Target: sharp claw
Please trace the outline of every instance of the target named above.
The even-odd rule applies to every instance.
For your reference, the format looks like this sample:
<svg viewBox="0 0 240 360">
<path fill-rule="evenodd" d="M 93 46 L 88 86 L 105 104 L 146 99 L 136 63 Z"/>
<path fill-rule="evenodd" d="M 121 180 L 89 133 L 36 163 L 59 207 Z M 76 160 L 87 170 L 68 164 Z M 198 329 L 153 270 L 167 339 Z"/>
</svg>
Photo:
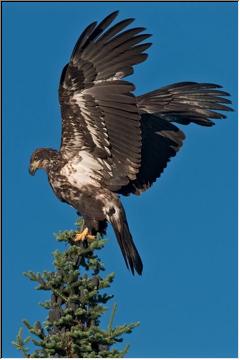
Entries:
<svg viewBox="0 0 240 360">
<path fill-rule="evenodd" d="M 84 241 L 86 237 L 90 236 L 88 234 L 89 231 L 87 227 L 80 233 L 77 233 L 75 237 L 75 241 Z"/>
<path fill-rule="evenodd" d="M 88 233 L 87 238 L 88 240 L 93 241 L 97 238 L 93 235 L 89 235 Z"/>
<path fill-rule="evenodd" d="M 78 241 L 84 241 L 86 239 L 90 241 L 96 240 L 95 239 L 96 237 L 90 234 L 89 233 L 89 229 L 86 227 L 81 233 L 77 233 L 75 237 L 75 239 L 76 243 Z"/>
</svg>

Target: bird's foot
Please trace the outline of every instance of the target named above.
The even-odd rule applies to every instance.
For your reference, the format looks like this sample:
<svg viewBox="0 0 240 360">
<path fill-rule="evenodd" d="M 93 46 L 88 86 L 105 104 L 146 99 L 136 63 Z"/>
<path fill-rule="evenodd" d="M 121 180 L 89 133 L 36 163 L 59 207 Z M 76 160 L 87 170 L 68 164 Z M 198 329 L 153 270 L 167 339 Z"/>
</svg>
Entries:
<svg viewBox="0 0 240 360">
<path fill-rule="evenodd" d="M 95 240 L 96 237 L 95 236 L 90 234 L 89 231 L 90 230 L 86 227 L 82 232 L 76 234 L 75 239 L 76 242 L 81 241 L 83 241 L 87 239 L 87 240 L 91 241 Z"/>
</svg>

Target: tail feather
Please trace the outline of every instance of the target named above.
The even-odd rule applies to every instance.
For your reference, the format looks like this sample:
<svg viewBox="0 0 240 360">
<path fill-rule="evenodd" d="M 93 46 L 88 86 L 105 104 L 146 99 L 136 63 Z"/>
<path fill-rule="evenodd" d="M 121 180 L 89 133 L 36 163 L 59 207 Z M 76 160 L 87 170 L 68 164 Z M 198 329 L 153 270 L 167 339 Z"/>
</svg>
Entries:
<svg viewBox="0 0 240 360">
<path fill-rule="evenodd" d="M 122 208 L 123 211 L 117 212 L 110 216 L 109 220 L 112 225 L 125 262 L 128 269 L 130 269 L 134 276 L 135 270 L 140 276 L 143 270 L 143 266 L 142 261 L 135 245 L 132 238 L 124 211 Z"/>
</svg>

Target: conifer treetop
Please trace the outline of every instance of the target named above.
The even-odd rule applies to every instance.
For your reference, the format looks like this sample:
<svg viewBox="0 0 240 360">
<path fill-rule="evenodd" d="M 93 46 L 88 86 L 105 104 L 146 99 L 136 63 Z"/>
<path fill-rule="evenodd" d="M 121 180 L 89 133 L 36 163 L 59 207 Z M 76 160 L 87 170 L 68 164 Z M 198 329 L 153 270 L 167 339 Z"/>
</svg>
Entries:
<svg viewBox="0 0 240 360">
<path fill-rule="evenodd" d="M 76 233 L 83 228 L 84 222 L 80 220 L 76 231 L 62 231 L 56 234 L 56 240 L 65 242 L 67 246 L 64 251 L 57 250 L 53 253 L 55 270 L 51 272 L 45 271 L 41 273 L 37 273 L 30 271 L 23 273 L 27 278 L 37 283 L 36 289 L 50 292 L 51 298 L 39 304 L 48 311 L 47 319 L 43 322 L 37 321 L 32 325 L 26 320 L 22 321 L 31 335 L 23 339 L 23 331 L 21 327 L 13 344 L 26 357 L 30 358 L 53 357 L 59 358 L 63 357 L 78 358 L 91 357 L 95 358 L 112 357 L 124 357 L 128 350 L 128 345 L 120 350 L 113 346 L 123 341 L 122 335 L 129 333 L 140 324 L 136 322 L 113 327 L 113 320 L 118 306 L 114 305 L 110 316 L 109 323 L 106 329 L 101 328 L 101 316 L 109 309 L 105 306 L 114 296 L 106 292 L 114 279 L 114 273 L 102 276 L 105 269 L 103 263 L 96 253 L 104 247 L 106 241 L 98 234 L 95 240 L 90 242 L 75 242 Z M 29 344 L 34 347 L 32 351 L 28 348 Z"/>
</svg>

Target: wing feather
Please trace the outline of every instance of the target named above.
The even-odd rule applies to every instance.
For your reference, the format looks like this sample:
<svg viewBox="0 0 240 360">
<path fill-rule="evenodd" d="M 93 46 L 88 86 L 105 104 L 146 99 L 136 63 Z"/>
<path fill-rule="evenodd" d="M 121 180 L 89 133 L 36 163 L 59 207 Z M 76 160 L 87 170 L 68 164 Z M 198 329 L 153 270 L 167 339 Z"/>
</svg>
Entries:
<svg viewBox="0 0 240 360">
<path fill-rule="evenodd" d="M 119 13 L 115 11 L 98 24 L 94 22 L 85 29 L 79 38 L 73 50 L 70 62 L 64 67 L 60 82 L 59 93 L 62 116 L 62 132 L 61 153 L 67 160 L 74 156 L 83 149 L 93 153 L 104 160 L 112 175 L 111 179 L 104 179 L 106 184 L 127 184 L 126 179 L 135 179 L 141 162 L 141 124 L 135 96 L 133 95 L 134 85 L 127 81 L 121 79 L 133 72 L 133 66 L 145 60 L 147 56 L 144 52 L 152 44 L 140 43 L 151 36 L 147 34 L 140 34 L 145 28 L 135 28 L 126 30 L 126 27 L 132 23 L 134 19 L 126 19 L 108 28 Z"/>
<path fill-rule="evenodd" d="M 142 113 L 141 121 L 142 131 L 142 147 L 141 166 L 137 178 L 122 188 L 119 192 L 125 195 L 132 193 L 139 194 L 151 186 L 162 173 L 171 157 L 175 156 L 177 152 L 182 145 L 184 138 L 184 133 L 171 123 L 176 122 L 182 124 L 194 123 L 205 126 L 213 126 L 212 119 L 220 119 L 226 116 L 214 110 L 227 111 L 231 111 L 231 108 L 226 105 L 231 104 L 230 100 L 223 97 L 230 95 L 226 92 L 219 90 L 221 86 L 215 84 L 205 83 L 183 82 L 169 85 L 138 97 L 138 104 L 140 113 Z"/>
<path fill-rule="evenodd" d="M 224 111 L 231 111 L 232 109 L 225 104 L 231 104 L 231 101 L 224 96 L 229 96 L 229 93 L 222 91 L 220 85 L 208 83 L 183 82 L 169 85 L 153 91 L 138 97 L 139 112 L 146 112 L 155 114 L 156 116 L 165 117 L 166 120 L 186 125 L 192 122 L 204 126 L 211 126 L 215 123 L 210 119 L 223 119 L 227 116 L 215 110 Z"/>
<path fill-rule="evenodd" d="M 142 114 L 141 122 L 142 132 L 142 147 L 141 166 L 137 178 L 132 181 L 121 188 L 118 192 L 124 195 L 128 195 L 132 193 L 136 194 L 140 194 L 151 186 L 163 172 L 171 158 L 174 157 L 182 145 L 183 141 L 185 137 L 184 133 L 171 123 L 151 114 Z"/>
</svg>

